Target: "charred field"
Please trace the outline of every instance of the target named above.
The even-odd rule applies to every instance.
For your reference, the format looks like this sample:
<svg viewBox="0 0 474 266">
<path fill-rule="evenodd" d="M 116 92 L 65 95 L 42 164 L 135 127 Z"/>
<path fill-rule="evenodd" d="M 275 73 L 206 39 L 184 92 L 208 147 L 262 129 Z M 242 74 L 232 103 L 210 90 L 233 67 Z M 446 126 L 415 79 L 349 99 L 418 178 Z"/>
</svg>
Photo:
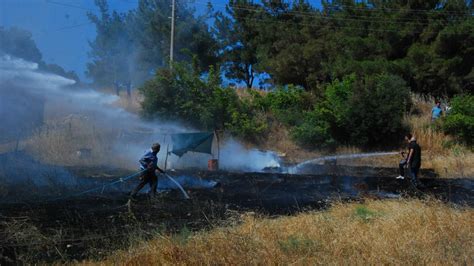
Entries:
<svg viewBox="0 0 474 266">
<path fill-rule="evenodd" d="M 170 189 L 163 176 L 159 178 L 160 194 L 153 199 L 143 192 L 135 201 L 128 203 L 128 194 L 138 182 L 138 177 L 107 187 L 110 182 L 131 174 L 129 170 L 90 167 L 54 169 L 54 173 L 62 175 L 66 172 L 75 179 L 74 185 L 56 184 L 56 189 L 48 189 L 24 182 L 15 184 L 3 189 L 0 205 L 0 254 L 1 262 L 38 262 L 67 261 L 102 258 L 116 249 L 125 249 L 133 244 L 160 234 L 173 234 L 178 236 L 191 231 L 206 230 L 238 222 L 240 215 L 250 212 L 267 217 L 275 217 L 323 209 L 336 202 L 363 201 L 368 198 L 377 199 L 414 197 L 419 198 L 434 198 L 449 204 L 472 207 L 474 203 L 474 182 L 470 179 L 438 179 L 429 169 L 421 172 L 422 189 L 418 190 L 411 189 L 407 180 L 400 181 L 395 179 L 396 169 L 386 168 L 354 167 L 327 165 L 316 165 L 306 169 L 303 174 L 285 174 L 276 169 L 266 173 L 237 173 L 220 171 L 212 172 L 196 170 L 184 170 L 170 173 L 187 189 L 191 199 L 185 200 L 179 190 Z M 88 193 L 82 193 L 88 189 L 99 188 Z"/>
</svg>

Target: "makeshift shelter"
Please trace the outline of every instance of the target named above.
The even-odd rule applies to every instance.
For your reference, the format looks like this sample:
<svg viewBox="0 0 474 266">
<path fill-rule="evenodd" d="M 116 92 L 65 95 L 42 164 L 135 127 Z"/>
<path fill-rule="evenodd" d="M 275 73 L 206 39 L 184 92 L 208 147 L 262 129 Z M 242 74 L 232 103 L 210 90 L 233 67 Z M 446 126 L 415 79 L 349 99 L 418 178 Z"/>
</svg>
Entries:
<svg viewBox="0 0 474 266">
<path fill-rule="evenodd" d="M 173 144 L 173 148 L 170 152 L 180 157 L 184 155 L 185 153 L 190 152 L 194 152 L 212 154 L 212 145 L 214 136 L 214 132 L 200 132 L 196 133 L 186 133 L 172 134 L 171 139 Z"/>
<path fill-rule="evenodd" d="M 166 157 L 165 162 L 165 169 L 168 161 L 168 155 L 174 154 L 180 158 L 187 153 L 195 153 L 208 154 L 213 157 L 207 160 L 208 166 L 208 170 L 218 170 L 219 148 L 219 140 L 218 136 L 216 132 L 196 132 L 194 133 L 183 133 L 171 134 L 169 135 L 171 144 L 167 149 Z M 214 140 L 216 141 L 214 146 Z M 191 156 L 197 156 L 195 154 Z"/>
</svg>

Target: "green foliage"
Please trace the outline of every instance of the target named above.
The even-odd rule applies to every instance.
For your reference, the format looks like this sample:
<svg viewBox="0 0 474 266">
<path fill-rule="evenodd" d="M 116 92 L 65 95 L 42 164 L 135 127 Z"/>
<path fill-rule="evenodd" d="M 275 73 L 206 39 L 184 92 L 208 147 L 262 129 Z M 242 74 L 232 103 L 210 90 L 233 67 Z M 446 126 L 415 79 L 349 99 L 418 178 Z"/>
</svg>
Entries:
<svg viewBox="0 0 474 266">
<path fill-rule="evenodd" d="M 256 7 L 251 1 L 230 1 L 230 7 L 227 8 L 225 14 L 219 11 L 214 14 L 214 23 L 213 32 L 221 52 L 221 57 L 223 69 L 226 78 L 239 82 L 242 81 L 246 84 L 247 88 L 251 88 L 253 84 L 258 71 L 256 70 L 257 60 L 257 50 L 258 44 L 255 38 L 256 31 L 254 18 L 255 12 L 249 11 Z M 240 8 L 236 9 L 232 8 L 232 4 L 238 4 Z"/>
<path fill-rule="evenodd" d="M 313 100 L 310 94 L 301 88 L 290 85 L 286 87 L 280 87 L 265 96 L 262 101 L 255 103 L 260 105 L 264 109 L 270 111 L 276 117 L 278 121 L 288 126 L 293 126 L 299 124 L 303 119 L 303 112 L 312 109 Z"/>
<path fill-rule="evenodd" d="M 303 122 L 299 125 L 295 127 L 291 130 L 291 135 L 294 140 L 300 145 L 311 149 L 314 148 L 330 148 L 336 146 L 336 141 L 330 132 L 331 130 L 331 124 L 328 120 L 323 111 L 319 109 L 315 109 L 315 110 L 305 113 L 305 117 Z"/>
<path fill-rule="evenodd" d="M 114 84 L 131 84 L 140 85 L 143 81 L 152 77 L 150 74 L 160 67 L 168 65 L 170 46 L 170 27 L 169 18 L 171 14 L 171 9 L 168 1 L 154 0 L 138 0 L 138 8 L 126 13 L 121 13 L 109 10 L 107 0 L 94 0 L 99 10 L 99 15 L 88 13 L 89 18 L 96 26 L 97 35 L 95 39 L 90 42 L 91 49 L 90 56 L 92 60 L 87 64 L 87 74 L 97 84 L 103 86 L 110 86 Z M 174 44 L 174 61 L 185 61 L 190 64 L 197 57 L 196 67 L 202 72 L 208 71 L 210 66 L 217 64 L 217 44 L 208 29 L 205 16 L 196 16 L 194 9 L 185 1 L 177 0 L 176 17 L 180 18 L 176 20 Z"/>
<path fill-rule="evenodd" d="M 243 49 L 251 50 L 252 66 L 270 75 L 270 82 L 279 85 L 293 84 L 301 86 L 308 90 L 313 90 L 324 84 L 354 73 L 358 76 L 365 76 L 386 73 L 401 76 L 414 92 L 437 97 L 448 96 L 473 89 L 473 68 L 474 56 L 472 46 L 474 36 L 472 10 L 472 5 L 465 1 L 452 0 L 414 1 L 371 1 L 370 3 L 351 0 L 345 1 L 325 1 L 322 10 L 316 9 L 305 1 L 262 1 L 258 3 L 251 1 L 231 1 L 229 6 L 234 23 L 230 23 L 229 29 L 238 29 L 238 36 L 245 36 L 235 41 L 242 46 L 226 46 L 228 54 L 235 52 L 242 56 Z M 235 58 L 232 63 L 242 67 L 246 61 L 241 58 Z M 235 35 L 228 35 L 228 40 L 236 39 Z M 250 20 L 252 27 L 247 27 Z M 239 10 L 242 5 L 245 9 Z"/>
<path fill-rule="evenodd" d="M 458 96 L 452 99 L 451 104 L 452 108 L 446 117 L 442 120 L 442 127 L 445 132 L 454 136 L 461 140 L 469 145 L 474 145 L 474 95 L 465 95 L 463 96 Z"/>
<path fill-rule="evenodd" d="M 382 74 L 374 77 L 367 77 L 364 84 L 356 89 L 357 90 L 349 103 L 350 110 L 347 122 L 345 126 L 348 136 L 348 143 L 360 146 L 375 146 L 383 144 L 388 145 L 396 145 L 397 141 L 406 129 L 403 123 L 403 116 L 410 105 L 409 91 L 404 81 L 399 77 L 391 75 Z"/>
<path fill-rule="evenodd" d="M 362 81 L 357 81 L 355 75 L 346 76 L 342 81 L 336 80 L 325 88 L 323 100 L 315 106 L 314 110 L 307 112 L 303 122 L 292 130 L 292 136 L 299 143 L 308 147 L 329 147 L 339 144 L 347 144 L 361 146 L 374 146 L 393 143 L 405 129 L 402 122 L 404 112 L 409 105 L 409 92 L 403 80 L 396 76 L 381 74 L 374 77 L 367 77 Z"/>
<path fill-rule="evenodd" d="M 293 235 L 288 237 L 285 241 L 280 241 L 278 242 L 281 250 L 286 253 L 302 253 L 311 252 L 320 247 L 317 242 L 311 239 L 298 237 Z"/>
<path fill-rule="evenodd" d="M 354 212 L 355 217 L 362 220 L 362 221 L 367 222 L 379 215 L 378 213 L 367 208 L 366 206 L 360 205 L 361 206 L 357 206 Z"/>
<path fill-rule="evenodd" d="M 3 53 L 16 57 L 33 62 L 40 63 L 42 60 L 42 55 L 32 38 L 32 34 L 28 31 L 17 28 L 5 28 L 0 26 L 0 55 L 5 54 Z"/>
<path fill-rule="evenodd" d="M 207 78 L 203 78 L 199 73 L 195 72 L 189 64 L 175 64 L 172 70 L 166 69 L 160 69 L 155 78 L 145 83 L 140 89 L 145 98 L 142 104 L 144 116 L 150 118 L 157 117 L 168 120 L 178 120 L 189 124 L 201 129 L 206 130 L 225 129 L 240 137 L 248 139 L 254 139 L 266 130 L 266 123 L 258 114 L 254 109 L 250 102 L 240 100 L 234 90 L 221 87 L 218 73 L 211 67 Z"/>
<path fill-rule="evenodd" d="M 182 245 L 186 244 L 193 235 L 193 231 L 189 230 L 185 225 L 177 234 L 173 235 L 172 241 L 173 241 L 178 244 Z"/>
<path fill-rule="evenodd" d="M 38 68 L 41 70 L 56 74 L 80 82 L 79 78 L 74 71 L 67 71 L 57 64 L 48 64 L 42 60 L 42 55 L 35 42 L 32 37 L 32 35 L 29 31 L 13 27 L 9 28 L 0 27 L 0 56 L 5 54 L 33 62 L 38 63 Z"/>
</svg>

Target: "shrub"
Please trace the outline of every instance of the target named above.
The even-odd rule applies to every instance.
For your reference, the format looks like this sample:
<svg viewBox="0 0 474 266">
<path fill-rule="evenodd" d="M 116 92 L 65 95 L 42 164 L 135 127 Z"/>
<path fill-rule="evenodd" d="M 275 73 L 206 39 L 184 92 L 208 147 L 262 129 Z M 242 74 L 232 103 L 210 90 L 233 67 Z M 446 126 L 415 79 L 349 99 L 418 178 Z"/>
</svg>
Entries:
<svg viewBox="0 0 474 266">
<path fill-rule="evenodd" d="M 325 148 L 333 148 L 336 144 L 335 140 L 330 133 L 330 129 L 331 125 L 324 116 L 323 112 L 319 109 L 315 109 L 315 110 L 305 113 L 304 117 L 304 121 L 299 125 L 295 127 L 291 130 L 291 135 L 294 140 L 301 146 L 311 149 L 320 147 Z"/>
<path fill-rule="evenodd" d="M 162 69 L 157 72 L 155 78 L 145 83 L 140 89 L 145 99 L 142 104 L 143 112 L 143 116 L 149 118 L 157 117 L 167 120 L 178 120 L 194 126 L 200 130 L 228 129 L 233 134 L 246 139 L 253 139 L 265 131 L 266 127 L 265 121 L 260 118 L 252 107 L 249 102 L 243 100 L 241 101 L 233 89 L 220 87 L 221 82 L 218 72 L 211 68 L 206 78 L 194 71 L 191 66 L 183 64 L 175 64 L 172 71 L 168 69 Z"/>
<path fill-rule="evenodd" d="M 442 123 L 442 127 L 445 132 L 456 137 L 460 140 L 466 143 L 471 146 L 474 144 L 474 95 L 466 95 L 462 96 L 458 96 L 453 98 L 451 102 L 452 108 L 447 116 L 443 119 Z"/>
<path fill-rule="evenodd" d="M 346 144 L 360 146 L 376 146 L 395 142 L 405 129 L 402 122 L 404 113 L 410 104 L 409 93 L 404 81 L 400 77 L 386 74 L 381 74 L 374 77 L 367 77 L 361 81 L 356 80 L 356 75 L 345 76 L 342 81 L 336 80 L 326 87 L 322 101 L 314 106 L 314 111 L 306 112 L 302 123 L 292 130 L 292 135 L 298 143 L 312 147 L 329 147 L 339 144 Z"/>
<path fill-rule="evenodd" d="M 410 104 L 409 92 L 404 80 L 397 76 L 382 74 L 374 77 L 367 77 L 364 83 L 357 87 L 349 103 L 350 108 L 345 127 L 349 135 L 347 140 L 351 145 L 366 146 L 374 146 L 397 143 L 400 136 L 406 129 L 403 123 L 403 116 Z"/>
<path fill-rule="evenodd" d="M 264 99 L 265 105 L 274 115 L 278 121 L 288 126 L 293 126 L 298 124 L 302 122 L 304 116 L 303 111 L 311 110 L 313 105 L 312 100 L 310 94 L 299 87 L 289 85 L 289 86 L 277 88 L 274 92 L 268 93 Z"/>
</svg>

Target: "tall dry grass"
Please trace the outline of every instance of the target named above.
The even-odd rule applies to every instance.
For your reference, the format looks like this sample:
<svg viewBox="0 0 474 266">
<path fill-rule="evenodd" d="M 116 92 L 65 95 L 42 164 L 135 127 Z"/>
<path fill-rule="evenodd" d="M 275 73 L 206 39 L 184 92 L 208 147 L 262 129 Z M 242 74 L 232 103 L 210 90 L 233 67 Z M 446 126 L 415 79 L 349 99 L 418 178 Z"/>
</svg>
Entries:
<svg viewBox="0 0 474 266">
<path fill-rule="evenodd" d="M 275 219 L 261 218 L 250 215 L 244 216 L 239 225 L 216 228 L 208 232 L 189 233 L 174 235 L 158 235 L 154 240 L 112 255 L 103 261 L 81 263 L 85 265 L 252 265 L 279 265 L 283 264 L 312 265 L 316 264 L 329 265 L 427 265 L 471 265 L 474 261 L 474 211 L 470 209 L 455 209 L 435 201 L 410 200 L 406 201 L 393 200 L 389 201 L 369 201 L 364 204 L 338 204 L 327 211 L 306 213 L 291 217 L 282 217 Z"/>
<path fill-rule="evenodd" d="M 87 117 L 70 115 L 63 119 L 54 119 L 47 120 L 43 126 L 37 129 L 35 133 L 28 139 L 22 143 L 25 151 L 41 162 L 50 164 L 66 166 L 90 166 L 119 165 L 122 167 L 134 167 L 132 164 L 115 151 L 114 141 L 118 133 L 112 130 L 98 127 L 94 122 L 90 121 Z"/>
<path fill-rule="evenodd" d="M 474 178 L 474 153 L 471 149 L 461 144 L 455 142 L 451 137 L 436 129 L 436 124 L 431 121 L 431 113 L 432 101 L 428 101 L 420 98 L 414 98 L 414 103 L 418 111 L 416 115 L 407 116 L 405 119 L 412 130 L 412 134 L 416 137 L 418 143 L 422 148 L 422 168 L 433 168 L 441 177 L 449 178 L 468 177 Z"/>
</svg>

